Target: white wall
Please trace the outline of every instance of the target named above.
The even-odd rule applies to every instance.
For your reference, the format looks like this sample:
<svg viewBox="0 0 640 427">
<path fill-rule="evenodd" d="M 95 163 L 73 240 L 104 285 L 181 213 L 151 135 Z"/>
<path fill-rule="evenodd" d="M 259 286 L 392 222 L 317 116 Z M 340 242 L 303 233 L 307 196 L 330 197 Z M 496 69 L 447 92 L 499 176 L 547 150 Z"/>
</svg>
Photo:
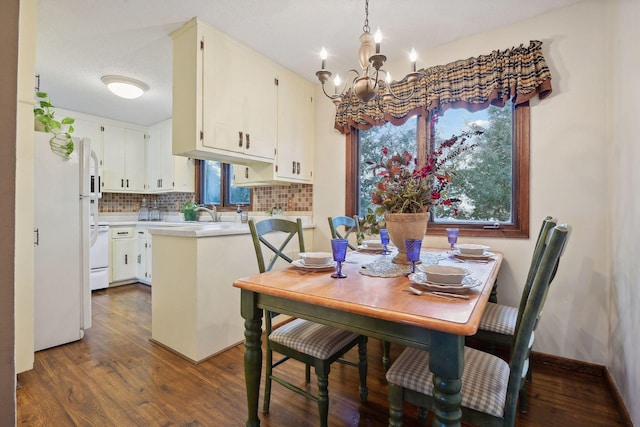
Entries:
<svg viewBox="0 0 640 427">
<path fill-rule="evenodd" d="M 637 98 L 640 93 L 640 81 L 636 73 L 640 67 L 640 52 L 637 44 L 640 39 L 640 28 L 637 23 L 640 16 L 640 2 L 627 0 L 614 3 L 612 13 L 612 26 L 614 30 L 612 44 L 612 99 L 610 112 L 611 122 L 611 153 L 610 196 L 603 198 L 609 208 L 612 242 L 612 256 L 610 302 L 610 330 L 608 366 L 623 397 L 635 425 L 640 425 L 640 367 L 637 361 L 640 338 L 640 286 L 638 280 L 640 276 L 640 248 L 638 238 L 639 234 L 640 201 L 638 197 L 640 149 L 637 126 L 640 109 Z"/>
<path fill-rule="evenodd" d="M 543 41 L 545 57 L 552 70 L 554 94 L 542 102 L 533 100 L 531 112 L 531 234 L 535 237 L 543 216 L 552 215 L 572 225 L 574 230 L 553 286 L 536 338 L 535 351 L 601 364 L 607 363 L 608 329 L 607 311 L 609 266 L 607 204 L 608 174 L 606 161 L 608 149 L 605 101 L 608 96 L 608 71 L 604 52 L 607 38 L 604 3 L 596 0 L 560 10 L 499 30 L 460 40 L 419 54 L 424 61 L 420 66 L 431 66 L 507 48 L 538 39 Z M 326 216 L 344 213 L 344 137 L 337 135 L 332 126 L 333 105 L 318 92 L 318 107 L 314 196 L 314 220 L 319 226 L 316 237 L 317 249 L 328 248 Z M 505 252 L 505 260 L 499 278 L 499 297 L 501 302 L 517 306 L 533 248 L 532 239 L 481 239 L 494 249 Z M 427 245 L 445 246 L 443 237 L 427 237 Z"/>
<path fill-rule="evenodd" d="M 535 39 L 543 41 L 545 57 L 552 71 L 553 95 L 543 101 L 532 100 L 531 121 L 530 234 L 535 237 L 543 216 L 552 215 L 572 225 L 573 231 L 538 329 L 534 351 L 605 365 L 610 369 L 635 424 L 640 425 L 640 369 L 636 361 L 639 341 L 640 267 L 639 225 L 640 199 L 636 198 L 640 175 L 637 165 L 640 154 L 636 124 L 640 113 L 637 100 L 640 89 L 637 72 L 640 67 L 640 54 L 638 50 L 640 2 L 632 0 L 593 0 L 548 13 L 520 23 L 464 39 L 426 51 L 417 46 L 422 68 L 511 47 Z M 314 187 L 314 220 L 319 226 L 316 230 L 316 250 L 328 250 L 326 217 L 344 213 L 344 138 L 332 129 L 334 106 L 318 91 L 316 134 L 316 179 Z M 505 253 L 505 260 L 498 279 L 500 302 L 517 306 L 534 244 L 531 239 L 475 239 Z M 444 238 L 432 236 L 426 239 L 429 246 L 445 246 Z"/>
</svg>

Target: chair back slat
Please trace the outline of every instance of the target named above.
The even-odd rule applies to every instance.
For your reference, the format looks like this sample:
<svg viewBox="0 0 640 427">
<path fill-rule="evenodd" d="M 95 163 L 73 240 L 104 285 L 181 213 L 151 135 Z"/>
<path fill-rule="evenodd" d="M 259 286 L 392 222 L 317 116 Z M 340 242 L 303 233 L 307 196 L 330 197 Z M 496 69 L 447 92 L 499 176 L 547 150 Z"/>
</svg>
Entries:
<svg viewBox="0 0 640 427">
<path fill-rule="evenodd" d="M 328 220 L 332 238 L 340 238 L 349 239 L 349 236 L 353 233 L 358 237 L 360 233 L 358 217 L 356 216 L 351 217 L 345 216 L 338 216 L 334 217 L 328 217 Z M 350 243 L 349 242 L 348 247 L 353 250 L 357 250 L 357 247 Z M 344 227 L 341 232 L 340 227 Z"/>
<path fill-rule="evenodd" d="M 515 334 L 518 330 L 526 304 L 528 300 L 534 277 L 536 273 L 547 243 L 547 237 L 550 230 L 557 225 L 557 219 L 550 216 L 547 216 L 543 221 L 535 245 L 527 278 L 525 282 L 519 305 L 513 340 L 515 340 Z M 555 274 L 555 270 L 551 279 L 552 281 Z"/>
<path fill-rule="evenodd" d="M 289 263 L 293 261 L 284 251 L 294 237 L 298 236 L 298 248 L 299 252 L 304 252 L 305 250 L 302 222 L 299 217 L 295 222 L 283 219 L 268 219 L 256 223 L 253 219 L 249 219 L 249 226 L 253 241 L 260 273 L 270 271 L 278 260 L 282 259 Z M 277 246 L 268 239 L 268 234 L 275 232 L 283 232 L 288 234 L 282 243 Z M 263 247 L 268 248 L 273 254 L 268 265 L 265 264 L 265 259 Z"/>
<path fill-rule="evenodd" d="M 569 227 L 565 225 L 559 225 L 552 228 L 548 232 L 538 266 L 532 279 L 530 292 L 524 310 L 519 327 L 516 332 L 514 345 L 510 362 L 510 373 L 505 406 L 504 425 L 515 425 L 518 395 L 526 375 L 525 367 L 529 362 L 529 357 L 534 337 L 534 332 L 539 320 L 551 281 L 554 276 L 560 258 L 563 252 L 569 233 Z"/>
</svg>

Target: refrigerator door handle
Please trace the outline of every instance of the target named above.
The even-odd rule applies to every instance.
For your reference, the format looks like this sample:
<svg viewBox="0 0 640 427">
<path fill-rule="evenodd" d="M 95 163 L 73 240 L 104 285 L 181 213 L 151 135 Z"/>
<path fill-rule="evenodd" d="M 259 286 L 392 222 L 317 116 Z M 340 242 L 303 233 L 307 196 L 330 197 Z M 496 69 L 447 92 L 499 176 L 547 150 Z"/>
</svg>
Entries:
<svg viewBox="0 0 640 427">
<path fill-rule="evenodd" d="M 91 210 L 90 214 L 90 218 L 94 218 L 94 222 L 93 226 L 90 226 L 91 230 L 90 239 L 90 247 L 94 245 L 97 240 L 99 228 L 97 222 L 95 222 L 98 214 L 96 207 L 97 203 L 97 198 L 96 200 L 95 198 L 94 203 L 89 202 L 90 210 Z"/>
</svg>

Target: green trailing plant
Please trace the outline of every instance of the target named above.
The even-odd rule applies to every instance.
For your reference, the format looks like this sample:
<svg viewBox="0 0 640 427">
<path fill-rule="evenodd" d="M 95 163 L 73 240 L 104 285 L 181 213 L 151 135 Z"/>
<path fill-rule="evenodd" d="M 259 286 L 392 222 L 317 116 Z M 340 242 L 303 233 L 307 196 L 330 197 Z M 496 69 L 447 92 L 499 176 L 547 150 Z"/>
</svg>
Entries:
<svg viewBox="0 0 640 427">
<path fill-rule="evenodd" d="M 74 130 L 73 123 L 76 121 L 72 118 L 66 117 L 59 121 L 55 119 L 55 108 L 52 104 L 47 92 L 36 92 L 37 104 L 34 108 L 34 116 L 37 121 L 41 123 L 45 132 L 53 135 L 49 142 L 52 152 L 65 158 L 69 158 L 74 149 L 74 146 L 71 135 Z"/>
</svg>

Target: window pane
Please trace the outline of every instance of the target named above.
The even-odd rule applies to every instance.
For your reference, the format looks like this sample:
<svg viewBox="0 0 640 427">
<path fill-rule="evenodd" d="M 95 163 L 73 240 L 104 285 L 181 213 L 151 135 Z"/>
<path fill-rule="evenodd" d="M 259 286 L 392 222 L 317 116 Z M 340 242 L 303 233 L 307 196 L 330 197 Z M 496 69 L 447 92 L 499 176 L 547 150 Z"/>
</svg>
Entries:
<svg viewBox="0 0 640 427">
<path fill-rule="evenodd" d="M 378 177 L 374 176 L 371 164 L 376 163 L 380 160 L 382 147 L 387 147 L 390 153 L 402 153 L 406 151 L 416 156 L 417 152 L 417 118 L 413 117 L 400 126 L 395 126 L 390 123 L 380 126 L 376 126 L 366 131 L 360 131 L 359 188 L 359 206 L 358 215 L 363 217 L 369 207 L 376 208 L 371 202 L 373 190 Z"/>
<path fill-rule="evenodd" d="M 453 160 L 455 174 L 448 188 L 448 196 L 462 199 L 457 216 L 439 206 L 434 210 L 433 221 L 438 222 L 492 222 L 511 223 L 513 216 L 512 212 L 513 140 L 512 134 L 513 124 L 512 104 L 508 103 L 505 107 L 491 106 L 484 110 L 472 113 L 462 109 L 451 109 L 439 116 L 434 128 L 436 151 L 441 142 L 452 135 L 458 135 L 465 130 L 483 129 L 484 133 L 474 139 L 479 143 L 472 151 Z"/>
<path fill-rule="evenodd" d="M 238 187 L 234 186 L 231 179 L 228 179 L 227 182 L 229 182 L 229 187 L 228 192 L 229 196 L 228 205 L 250 205 L 250 197 L 251 193 L 250 188 L 246 187 Z M 227 177 L 234 177 L 233 169 L 234 165 L 229 163 L 228 167 L 228 171 L 226 174 Z"/>
<path fill-rule="evenodd" d="M 202 162 L 203 167 L 202 186 L 203 186 L 201 204 L 221 205 L 221 163 L 217 161 L 206 160 Z"/>
</svg>

